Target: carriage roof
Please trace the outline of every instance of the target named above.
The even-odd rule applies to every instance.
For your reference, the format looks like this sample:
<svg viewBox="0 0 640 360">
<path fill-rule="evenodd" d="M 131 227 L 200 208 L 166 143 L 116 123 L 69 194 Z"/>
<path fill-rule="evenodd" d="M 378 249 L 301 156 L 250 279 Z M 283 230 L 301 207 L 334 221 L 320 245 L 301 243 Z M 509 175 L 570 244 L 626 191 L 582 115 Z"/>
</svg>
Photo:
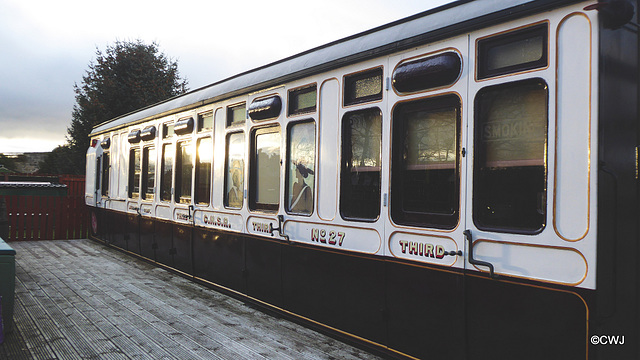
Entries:
<svg viewBox="0 0 640 360">
<path fill-rule="evenodd" d="M 505 0 L 485 1 L 461 0 L 396 21 L 298 54 L 255 69 L 250 70 L 181 95 L 118 117 L 96 126 L 90 135 L 94 136 L 105 132 L 216 102 L 246 93 L 273 86 L 367 59 L 399 51 L 509 19 L 514 18 L 576 2 L 576 0 Z"/>
</svg>

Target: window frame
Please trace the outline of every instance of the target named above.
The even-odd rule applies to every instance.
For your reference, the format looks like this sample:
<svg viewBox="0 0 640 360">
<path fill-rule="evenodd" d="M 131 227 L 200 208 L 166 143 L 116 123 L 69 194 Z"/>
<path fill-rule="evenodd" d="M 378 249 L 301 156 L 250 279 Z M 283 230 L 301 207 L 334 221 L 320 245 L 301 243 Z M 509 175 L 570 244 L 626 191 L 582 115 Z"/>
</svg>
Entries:
<svg viewBox="0 0 640 360">
<path fill-rule="evenodd" d="M 108 198 L 109 196 L 110 168 L 111 170 L 110 157 L 109 152 L 105 151 L 101 156 L 102 160 L 101 168 L 101 196 Z"/>
<path fill-rule="evenodd" d="M 213 111 L 206 111 L 196 115 L 197 121 L 196 132 L 199 133 L 204 133 L 208 131 L 212 131 L 214 126 Z M 204 119 L 208 117 L 212 118 L 211 119 L 211 127 L 205 128 L 204 125 Z"/>
<path fill-rule="evenodd" d="M 193 198 L 194 203 L 200 205 L 205 205 L 207 206 L 211 204 L 212 182 L 213 158 L 214 144 L 212 136 L 204 136 L 206 137 L 201 137 L 196 140 L 196 154 L 194 163 L 195 171 L 194 191 Z M 211 158 L 209 162 L 209 167 L 207 179 L 208 184 L 206 187 L 206 202 L 201 201 L 200 197 L 201 197 L 200 189 L 201 171 L 203 171 L 201 167 L 202 162 L 200 161 L 201 157 L 200 145 L 203 140 L 207 140 L 211 142 Z"/>
<path fill-rule="evenodd" d="M 315 209 L 315 198 L 316 182 L 315 173 L 317 170 L 316 164 L 317 150 L 317 127 L 315 119 L 310 118 L 298 121 L 290 122 L 287 126 L 286 151 L 285 182 L 284 190 L 285 210 L 288 214 L 304 216 L 312 216 Z M 314 179 L 310 187 L 311 191 L 311 209 L 310 213 L 293 211 L 289 203 L 290 173 L 290 166 L 292 153 L 291 148 L 291 132 L 294 127 L 298 125 L 303 125 L 305 124 L 313 124 L 314 129 L 313 144 L 313 168 L 311 174 L 314 174 Z"/>
<path fill-rule="evenodd" d="M 547 206 L 549 194 L 548 182 L 549 119 L 550 114 L 549 95 L 549 86 L 543 78 L 530 78 L 522 80 L 512 81 L 484 87 L 476 93 L 474 101 L 474 148 L 473 171 L 471 177 L 473 184 L 472 217 L 475 227 L 481 230 L 502 233 L 533 235 L 541 233 L 548 223 L 548 215 Z M 485 186 L 481 183 L 482 179 L 492 175 L 486 175 L 487 171 L 482 169 L 490 167 L 482 165 L 486 162 L 486 153 L 483 149 L 479 139 L 482 137 L 482 133 L 486 131 L 483 127 L 485 123 L 480 119 L 484 114 L 481 96 L 493 89 L 516 87 L 520 85 L 533 87 L 538 86 L 545 91 L 545 134 L 542 165 L 537 165 L 535 160 L 511 160 L 509 164 L 498 167 L 512 172 L 516 169 L 524 169 L 529 172 L 535 171 L 535 168 L 541 168 L 543 181 L 537 185 L 542 191 L 542 198 L 539 193 L 535 194 L 536 211 L 539 215 L 539 224 L 536 228 L 523 226 L 509 226 L 492 224 L 484 219 L 480 219 L 482 209 L 489 207 L 483 199 L 494 199 L 494 202 L 499 201 L 493 196 L 479 193 Z M 521 207 L 512 207 L 508 213 L 517 214 L 518 210 L 522 211 Z M 512 174 L 509 182 L 517 185 L 521 184 Z M 531 210 L 527 216 L 521 217 L 528 219 L 535 216 Z M 525 177 L 529 182 L 533 182 L 533 176 L 530 174 Z M 519 201 L 511 197 L 514 204 Z M 530 204 L 535 203 L 529 199 Z M 517 195 L 523 192 L 516 192 Z M 490 183 L 495 184 L 495 180 Z M 503 188 L 501 193 L 505 193 Z"/>
<path fill-rule="evenodd" d="M 289 90 L 287 96 L 288 100 L 287 105 L 287 117 L 296 116 L 313 113 L 317 110 L 318 97 L 317 84 L 313 82 L 313 84 L 306 85 Z M 314 103 L 313 106 L 302 108 L 294 109 L 293 105 L 297 103 L 297 101 L 293 101 L 294 97 L 298 100 L 300 95 L 307 94 L 311 92 L 315 93 Z"/>
<path fill-rule="evenodd" d="M 244 204 L 244 198 L 246 181 L 245 177 L 246 157 L 246 137 L 244 131 L 236 131 L 227 133 L 225 141 L 225 157 L 224 180 L 223 203 L 224 207 L 228 209 L 241 210 Z M 233 136 L 238 134 L 242 136 L 242 147 L 243 151 L 242 158 L 242 168 L 241 172 L 242 176 L 242 185 L 240 190 L 241 196 L 240 207 L 231 206 L 229 202 L 229 194 L 227 189 L 229 188 L 229 168 L 232 164 L 230 162 L 230 153 L 229 149 L 230 145 L 230 138 Z"/>
<path fill-rule="evenodd" d="M 183 182 L 188 177 L 184 177 L 182 172 L 184 165 L 181 149 L 192 147 L 192 140 L 188 138 L 177 141 L 175 147 L 175 169 L 180 171 L 176 171 L 174 185 L 174 202 L 177 204 L 191 204 L 193 197 L 193 174 L 194 163 L 193 152 L 191 155 L 191 168 L 188 179 L 189 183 L 189 192 L 188 196 L 184 196 L 182 192 Z"/>
<path fill-rule="evenodd" d="M 341 119 L 341 129 L 342 131 L 340 169 L 340 192 L 339 211 L 341 216 L 344 220 L 364 222 L 375 222 L 380 218 L 381 212 L 382 174 L 383 157 L 382 152 L 382 139 L 383 133 L 382 129 L 383 123 L 383 111 L 378 107 L 365 107 L 367 108 L 358 109 L 346 112 Z M 373 202 L 377 207 L 377 211 L 375 217 L 359 216 L 355 216 L 346 212 L 353 212 L 353 208 L 348 208 L 347 205 L 352 200 L 349 196 L 353 194 L 353 187 L 346 187 L 351 181 L 350 177 L 352 176 L 353 172 L 349 170 L 348 163 L 353 159 L 352 155 L 349 159 L 344 155 L 353 153 L 353 145 L 347 146 L 347 142 L 351 143 L 351 126 L 347 127 L 347 120 L 349 116 L 356 113 L 375 112 L 379 113 L 380 123 L 380 130 L 379 139 L 380 143 L 378 160 L 380 165 L 377 171 L 377 194 Z"/>
<path fill-rule="evenodd" d="M 158 194 L 160 202 L 171 202 L 174 191 L 173 182 L 174 176 L 176 147 L 173 142 L 166 142 L 162 144 L 162 149 L 160 169 L 160 175 L 159 194 Z M 165 161 L 167 153 L 171 154 L 171 159 L 170 163 L 171 167 L 168 182 L 169 188 L 165 189 L 165 183 L 167 173 L 166 168 L 167 162 Z M 164 198 L 165 191 L 168 193 L 168 198 Z"/>
<path fill-rule="evenodd" d="M 157 167 L 157 151 L 155 145 L 148 145 L 143 147 L 142 151 L 141 168 L 141 176 L 140 199 L 147 201 L 153 201 L 155 198 L 156 189 Z M 154 167 L 153 172 L 153 190 L 150 194 L 146 191 L 149 189 L 148 184 L 150 172 L 149 171 L 149 162 L 150 158 L 149 154 L 152 149 L 156 155 L 153 158 Z"/>
<path fill-rule="evenodd" d="M 348 106 L 358 105 L 366 103 L 380 101 L 383 99 L 384 87 L 384 69 L 382 65 L 374 68 L 367 69 L 354 73 L 348 74 L 343 76 L 343 106 L 347 107 Z M 350 95 L 350 90 L 355 88 L 356 82 L 365 79 L 379 76 L 380 76 L 380 92 L 374 94 L 361 97 L 354 96 L 353 99 Z"/>
<path fill-rule="evenodd" d="M 249 162 L 249 209 L 252 211 L 277 212 L 279 210 L 281 194 L 280 187 L 282 180 L 281 172 L 282 160 L 282 139 L 281 128 L 279 124 L 272 124 L 270 125 L 256 128 L 251 131 L 251 138 Z M 258 167 L 256 154 L 257 148 L 257 137 L 265 134 L 278 134 L 280 142 L 279 149 L 279 161 L 278 174 L 277 203 L 261 203 L 257 201 L 258 183 Z"/>
<path fill-rule="evenodd" d="M 237 104 L 228 105 L 226 108 L 226 127 L 230 127 L 243 126 L 246 122 L 248 117 L 247 112 L 247 106 L 246 102 L 236 103 Z M 233 114 L 240 108 L 242 108 L 243 120 L 241 121 L 233 121 Z"/>
<path fill-rule="evenodd" d="M 392 163 L 391 178 L 390 214 L 394 223 L 402 225 L 451 230 L 459 224 L 460 218 L 461 196 L 461 159 L 462 119 L 461 115 L 462 109 L 462 100 L 458 93 L 445 93 L 433 97 L 419 98 L 401 102 L 396 104 L 392 112 L 392 140 L 391 159 Z M 406 116 L 410 111 L 415 109 L 422 112 L 434 113 L 452 108 L 456 109 L 455 129 L 456 133 L 455 156 L 454 172 L 455 176 L 454 192 L 453 196 L 455 209 L 451 214 L 429 211 L 409 211 L 404 208 L 404 201 L 406 188 L 404 182 L 407 178 L 406 170 L 405 151 L 407 124 L 406 118 L 400 116 Z"/>
<path fill-rule="evenodd" d="M 162 123 L 162 137 L 161 137 L 163 141 L 173 138 L 176 135 L 174 129 L 175 123 L 173 122 Z"/>
<path fill-rule="evenodd" d="M 549 67 L 549 23 L 545 21 L 540 23 L 532 24 L 505 32 L 484 37 L 476 40 L 476 80 L 482 80 L 529 71 L 543 69 Z M 536 37 L 541 36 L 543 41 L 542 48 L 542 55 L 540 59 L 511 65 L 493 69 L 486 68 L 487 55 L 490 50 L 494 48 Z"/>
<path fill-rule="evenodd" d="M 128 186 L 128 198 L 133 199 L 139 199 L 140 195 L 140 186 L 142 167 L 141 161 L 142 161 L 141 157 L 142 155 L 140 146 L 132 146 L 129 151 L 129 163 Z M 137 186 L 138 191 L 136 192 L 134 191 L 136 180 L 136 160 L 135 154 L 138 153 L 138 165 L 137 167 L 139 171 L 138 173 Z"/>
</svg>

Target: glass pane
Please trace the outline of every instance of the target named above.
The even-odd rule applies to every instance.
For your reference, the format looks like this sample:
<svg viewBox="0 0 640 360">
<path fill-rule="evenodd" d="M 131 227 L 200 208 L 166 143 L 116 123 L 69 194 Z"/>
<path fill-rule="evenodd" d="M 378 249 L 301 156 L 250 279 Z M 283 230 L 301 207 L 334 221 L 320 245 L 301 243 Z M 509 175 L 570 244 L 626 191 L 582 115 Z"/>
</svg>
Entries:
<svg viewBox="0 0 640 360">
<path fill-rule="evenodd" d="M 289 115 L 293 115 L 298 114 L 312 112 L 316 110 L 317 94 L 316 85 L 309 87 L 297 90 L 290 92 L 289 97 Z"/>
<path fill-rule="evenodd" d="M 144 199 L 150 200 L 154 198 L 155 186 L 155 182 L 156 152 L 155 148 L 151 147 L 146 147 L 143 152 L 143 193 L 142 195 Z"/>
<path fill-rule="evenodd" d="M 206 114 L 202 114 L 198 115 L 198 132 L 201 132 L 207 130 L 211 130 L 213 127 L 213 113 L 208 113 Z"/>
<path fill-rule="evenodd" d="M 238 106 L 229 107 L 227 113 L 227 126 L 235 125 L 240 124 L 244 124 L 246 120 L 246 104 L 236 105 Z"/>
<path fill-rule="evenodd" d="M 260 204 L 268 204 L 275 205 L 279 204 L 280 167 L 280 132 L 269 132 L 267 133 L 257 134 L 255 139 L 256 145 L 255 147 L 256 151 L 255 155 L 256 167 L 255 179 L 256 184 L 255 193 L 255 203 Z"/>
<path fill-rule="evenodd" d="M 198 140 L 196 173 L 196 202 L 199 204 L 209 204 L 211 184 L 211 173 L 213 153 L 213 143 L 211 137 Z"/>
<path fill-rule="evenodd" d="M 375 76 L 356 80 L 353 87 L 355 94 L 355 98 L 360 98 L 377 94 L 382 91 L 382 77 L 380 74 Z"/>
<path fill-rule="evenodd" d="M 479 40 L 477 53 L 478 73 L 479 79 L 533 69 L 546 67 L 548 63 L 548 28 L 547 24 L 541 24 L 532 27 L 521 29 Z"/>
<path fill-rule="evenodd" d="M 547 97 L 546 86 L 541 84 L 515 87 L 505 86 L 489 90 L 482 93 L 479 98 L 482 112 L 480 114 L 480 144 L 484 154 L 482 167 L 495 168 L 525 166 L 543 166 L 545 161 L 547 121 L 547 108 L 546 103 Z"/>
<path fill-rule="evenodd" d="M 95 189 L 97 190 L 100 186 L 101 174 L 100 176 L 101 166 L 101 158 L 99 155 L 97 158 L 96 156 L 95 175 Z"/>
<path fill-rule="evenodd" d="M 242 208 L 244 193 L 244 162 L 245 148 L 244 133 L 235 133 L 229 135 L 227 141 L 227 153 L 225 185 L 226 189 L 225 194 L 225 206 L 235 208 Z"/>
<path fill-rule="evenodd" d="M 382 98 L 382 69 L 380 68 L 368 72 L 355 74 L 345 77 L 345 88 L 344 101 L 345 105 L 360 103 L 370 101 L 378 100 Z"/>
<path fill-rule="evenodd" d="M 130 149 L 130 163 L 129 186 L 129 198 L 137 198 L 139 195 L 140 187 L 141 163 L 140 148 Z"/>
<path fill-rule="evenodd" d="M 105 153 L 103 154 L 102 165 L 102 194 L 103 196 L 107 196 L 109 195 L 110 163 L 109 153 Z"/>
<path fill-rule="evenodd" d="M 161 200 L 166 201 L 170 201 L 171 199 L 172 177 L 173 173 L 173 160 L 174 148 L 173 144 L 163 144 L 162 164 L 162 168 L 161 183 L 160 190 Z"/>
<path fill-rule="evenodd" d="M 289 153 L 287 188 L 287 210 L 294 213 L 303 214 L 311 214 L 313 211 L 313 204 L 315 177 L 315 125 L 312 121 L 293 125 L 290 127 L 289 132 L 288 155 Z"/>
<path fill-rule="evenodd" d="M 189 203 L 191 199 L 192 172 L 193 166 L 193 157 L 191 144 L 186 142 L 182 142 L 178 144 L 176 164 L 178 171 L 176 178 L 176 202 L 185 203 Z"/>
<path fill-rule="evenodd" d="M 543 52 L 544 40 L 542 36 L 538 36 L 521 40 L 490 48 L 487 52 L 486 66 L 488 70 L 492 71 L 497 69 L 504 68 L 520 64 L 538 61 L 542 58 L 544 54 Z"/>
<path fill-rule="evenodd" d="M 548 93 L 546 83 L 537 79 L 484 88 L 476 96 L 476 120 L 474 170 L 474 220 L 478 228 L 529 233 L 540 231 L 544 227 L 546 216 L 546 155 L 547 151 Z"/>
<path fill-rule="evenodd" d="M 458 222 L 459 196 L 458 154 L 459 150 L 459 112 L 460 100 L 455 95 L 400 104 L 394 111 L 394 145 L 393 154 L 392 195 L 391 202 L 393 219 L 398 223 L 403 224 L 444 228 L 452 228 Z"/>
<path fill-rule="evenodd" d="M 297 97 L 296 106 L 297 109 L 314 109 L 316 105 L 316 91 L 314 87 L 312 90 L 299 93 Z"/>
<path fill-rule="evenodd" d="M 340 205 L 342 216 L 346 218 L 369 220 L 374 220 L 379 216 L 380 210 L 381 140 L 382 133 L 381 131 L 382 115 L 379 109 L 374 108 L 346 113 L 343 119 L 342 165 Z"/>
<path fill-rule="evenodd" d="M 172 137 L 174 134 L 174 124 L 163 124 L 163 128 L 162 137 L 164 139 Z"/>
</svg>

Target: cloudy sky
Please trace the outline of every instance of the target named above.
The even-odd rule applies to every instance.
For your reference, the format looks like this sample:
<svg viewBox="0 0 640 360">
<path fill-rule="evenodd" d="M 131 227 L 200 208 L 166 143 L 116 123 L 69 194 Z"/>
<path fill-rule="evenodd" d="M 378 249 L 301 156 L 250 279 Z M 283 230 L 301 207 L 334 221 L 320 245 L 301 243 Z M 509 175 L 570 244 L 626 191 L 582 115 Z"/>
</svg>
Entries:
<svg viewBox="0 0 640 360">
<path fill-rule="evenodd" d="M 269 0 L 204 1 L 200 0 L 117 0 L 103 1 L 81 0 L 0 0 L 0 153 L 49 151 L 65 142 L 66 130 L 70 123 L 72 109 L 75 102 L 74 84 L 80 84 L 90 62 L 95 60 L 96 49 L 103 51 L 117 40 L 125 41 L 140 39 L 146 43 L 157 42 L 162 52 L 178 62 L 181 76 L 189 81 L 189 89 L 195 89 L 233 75 L 344 37 L 447 3 L 452 0 Z M 267 35 L 279 39 L 279 44 L 261 41 Z"/>
</svg>

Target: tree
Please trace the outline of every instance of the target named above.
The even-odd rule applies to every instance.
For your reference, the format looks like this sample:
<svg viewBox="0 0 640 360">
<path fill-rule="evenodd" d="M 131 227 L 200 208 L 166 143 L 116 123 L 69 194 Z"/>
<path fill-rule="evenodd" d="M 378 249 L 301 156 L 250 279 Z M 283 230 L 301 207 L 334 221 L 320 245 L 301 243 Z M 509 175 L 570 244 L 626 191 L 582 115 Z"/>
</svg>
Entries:
<svg viewBox="0 0 640 360">
<path fill-rule="evenodd" d="M 186 79 L 181 79 L 178 72 L 178 64 L 159 51 L 157 43 L 146 45 L 140 39 L 133 42 L 116 41 L 113 46 L 108 46 L 104 53 L 97 49 L 95 62 L 91 62 L 81 85 L 75 84 L 76 102 L 73 109 L 71 125 L 67 130 L 67 146 L 70 152 L 59 150 L 58 155 L 67 154 L 71 157 L 72 173 L 85 174 L 85 155 L 89 145 L 89 134 L 95 125 L 141 108 L 184 93 L 188 90 Z M 50 163 L 60 163 L 60 161 L 50 161 Z"/>
<path fill-rule="evenodd" d="M 78 173 L 76 169 L 75 164 L 71 161 L 74 157 L 71 152 L 71 148 L 67 145 L 62 145 L 55 148 L 52 152 L 48 154 L 44 160 L 39 163 L 37 174 L 73 174 Z"/>
</svg>

